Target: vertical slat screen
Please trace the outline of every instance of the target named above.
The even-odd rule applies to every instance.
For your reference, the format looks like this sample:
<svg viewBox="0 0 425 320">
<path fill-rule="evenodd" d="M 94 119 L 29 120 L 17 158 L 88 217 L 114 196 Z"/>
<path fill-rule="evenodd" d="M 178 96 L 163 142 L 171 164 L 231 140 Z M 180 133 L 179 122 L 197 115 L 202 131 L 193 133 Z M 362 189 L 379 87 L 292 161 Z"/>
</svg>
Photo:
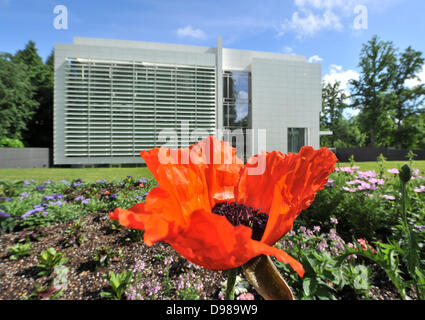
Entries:
<svg viewBox="0 0 425 320">
<path fill-rule="evenodd" d="M 216 88 L 214 67 L 155 64 L 132 61 L 109 61 L 75 58 L 68 58 L 66 67 L 65 90 L 65 157 L 138 157 L 140 151 L 153 148 L 160 145 L 157 140 L 161 129 L 172 129 L 180 133 L 182 120 L 189 124 L 189 130 L 202 129 L 214 135 L 216 124 Z M 178 147 L 186 146 L 194 142 L 183 138 Z"/>
</svg>

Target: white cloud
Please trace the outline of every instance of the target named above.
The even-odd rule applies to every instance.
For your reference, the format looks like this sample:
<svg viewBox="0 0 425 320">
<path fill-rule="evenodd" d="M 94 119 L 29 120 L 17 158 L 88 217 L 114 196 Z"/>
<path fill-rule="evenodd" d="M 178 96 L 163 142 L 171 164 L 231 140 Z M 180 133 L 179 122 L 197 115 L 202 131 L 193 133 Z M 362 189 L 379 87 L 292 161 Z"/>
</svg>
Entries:
<svg viewBox="0 0 425 320">
<path fill-rule="evenodd" d="M 329 69 L 329 73 L 324 76 L 323 79 L 326 83 L 334 84 L 338 81 L 341 83 L 339 87 L 345 91 L 347 96 L 351 95 L 350 94 L 348 89 L 350 80 L 357 80 L 360 78 L 360 74 L 356 71 L 351 69 L 344 71 L 342 66 L 332 64 Z"/>
<path fill-rule="evenodd" d="M 418 75 L 418 77 L 421 79 L 411 79 L 406 81 L 405 84 L 406 86 L 411 88 L 421 84 L 425 84 L 425 66 L 423 66 L 422 70 Z"/>
<path fill-rule="evenodd" d="M 292 54 L 294 50 L 293 49 L 292 47 L 288 46 L 284 46 L 282 49 L 282 51 L 286 54 Z"/>
<path fill-rule="evenodd" d="M 280 36 L 287 33 L 291 31 L 296 33 L 298 38 L 302 38 L 307 36 L 311 36 L 315 35 L 318 31 L 323 30 L 337 30 L 339 31 L 343 29 L 343 26 L 341 22 L 339 17 L 335 15 L 332 11 L 327 11 L 322 14 L 318 14 L 307 11 L 304 11 L 302 15 L 298 11 L 293 13 L 291 20 L 286 20 L 280 27 L 278 35 Z"/>
<path fill-rule="evenodd" d="M 178 28 L 177 33 L 178 36 L 181 37 L 190 37 L 198 39 L 206 39 L 207 37 L 207 36 L 203 30 L 199 29 L 195 29 L 190 25 L 185 26 L 187 27 L 182 28 Z"/>
<path fill-rule="evenodd" d="M 321 31 L 325 30 L 342 31 L 345 25 L 349 25 L 354 32 L 358 31 L 353 26 L 356 16 L 356 9 L 360 6 L 365 6 L 367 10 L 381 11 L 395 4 L 402 2 L 404 0 L 293 0 L 296 10 L 292 15 L 290 19 L 286 19 L 278 28 L 278 36 L 291 32 L 295 33 L 298 38 L 302 38 L 312 36 Z"/>
<path fill-rule="evenodd" d="M 311 63 L 319 63 L 323 61 L 323 57 L 322 59 L 321 57 L 317 55 L 314 55 L 308 59 L 308 62 Z"/>
</svg>

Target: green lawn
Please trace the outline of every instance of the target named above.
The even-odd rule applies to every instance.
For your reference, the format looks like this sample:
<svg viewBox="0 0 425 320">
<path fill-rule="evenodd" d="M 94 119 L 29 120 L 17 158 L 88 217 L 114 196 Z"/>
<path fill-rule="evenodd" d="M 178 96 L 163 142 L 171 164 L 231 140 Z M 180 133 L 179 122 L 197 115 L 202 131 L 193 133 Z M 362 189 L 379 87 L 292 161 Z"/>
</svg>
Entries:
<svg viewBox="0 0 425 320">
<path fill-rule="evenodd" d="M 362 170 L 375 170 L 375 172 L 378 168 L 378 164 L 375 160 L 375 162 L 355 162 L 355 166 L 359 166 Z M 409 162 L 407 161 L 385 161 L 384 164 L 385 169 L 400 168 L 405 164 L 409 164 Z M 414 161 L 414 163 L 413 167 L 419 169 L 423 174 L 425 171 L 425 161 Z M 346 166 L 350 166 L 350 163 L 339 163 L 336 165 L 342 167 Z"/>
<path fill-rule="evenodd" d="M 149 170 L 145 167 L 140 167 L 138 168 L 74 168 L 70 169 L 66 168 L 31 169 L 0 169 L 0 180 L 12 181 L 33 179 L 38 182 L 42 182 L 51 179 L 58 181 L 65 179 L 69 181 L 80 178 L 85 182 L 94 182 L 97 180 L 106 179 L 107 181 L 114 180 L 121 180 L 129 176 L 136 178 L 146 177 L 147 178 L 153 178 L 153 176 Z"/>
<path fill-rule="evenodd" d="M 33 169 L 0 169 L 0 180 L 11 181 L 35 179 L 38 182 L 42 182 L 51 179 L 58 181 L 65 179 L 69 181 L 80 178 L 86 182 L 94 182 L 101 179 L 112 180 L 120 180 L 130 176 L 137 178 L 143 177 L 150 178 L 154 177 L 146 167 L 140 167 L 138 168 L 75 168 L 71 169 L 65 168 Z M 360 167 L 363 170 L 377 170 L 378 166 L 378 162 L 355 162 L 355 165 Z M 384 163 L 386 169 L 399 168 L 407 161 L 388 161 Z M 419 168 L 422 173 L 425 173 L 425 161 L 414 161 L 414 168 Z M 350 163 L 338 163 L 337 166 L 350 166 Z"/>
</svg>

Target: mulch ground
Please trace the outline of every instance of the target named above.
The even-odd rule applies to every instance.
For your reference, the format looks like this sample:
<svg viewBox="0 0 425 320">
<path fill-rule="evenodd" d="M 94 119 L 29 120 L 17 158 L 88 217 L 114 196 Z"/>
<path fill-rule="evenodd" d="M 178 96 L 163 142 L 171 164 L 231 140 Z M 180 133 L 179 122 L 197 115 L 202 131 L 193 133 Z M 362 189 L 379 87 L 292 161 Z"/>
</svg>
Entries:
<svg viewBox="0 0 425 320">
<path fill-rule="evenodd" d="M 151 247 L 146 246 L 142 241 L 137 241 L 130 230 L 123 228 L 113 229 L 107 212 L 101 212 L 85 216 L 80 220 L 84 223 L 82 233 L 87 240 L 80 245 L 72 246 L 66 246 L 66 232 L 72 223 L 58 223 L 38 229 L 32 234 L 27 231 L 0 234 L 0 300 L 19 300 L 29 295 L 34 291 L 36 284 L 43 286 L 50 283 L 54 275 L 48 276 L 38 276 L 39 270 L 37 256 L 44 250 L 52 247 L 61 252 L 69 259 L 66 265 L 69 269 L 67 281 L 67 287 L 62 293 L 61 299 L 74 300 L 94 300 L 103 299 L 99 293 L 109 290 L 109 285 L 105 275 L 112 271 L 116 273 L 133 269 L 137 261 L 144 260 L 145 266 L 143 273 L 145 278 L 153 282 L 162 282 L 163 278 L 164 261 L 154 257 L 173 257 L 173 262 L 170 268 L 170 277 L 173 281 L 188 270 L 184 259 L 167 244 L 163 243 L 158 243 Z M 207 270 L 201 267 L 197 272 L 198 278 L 202 281 L 203 287 L 199 292 L 200 299 L 217 300 L 221 288 L 221 284 L 225 279 L 225 272 Z M 378 268 L 374 268 L 372 283 L 375 287 L 370 292 L 370 298 L 377 300 L 396 300 L 400 298 L 391 282 L 389 282 L 384 272 Z M 17 260 L 11 260 L 6 248 L 15 244 L 29 234 L 32 238 L 32 251 L 30 255 Z M 115 251 L 122 250 L 122 255 L 120 259 L 116 259 L 108 265 L 102 267 L 96 264 L 94 260 L 95 253 L 99 247 L 110 246 Z M 346 300 L 356 300 L 361 298 L 348 288 L 339 294 L 339 299 Z M 175 290 L 165 296 L 160 292 L 155 299 L 176 299 L 178 294 Z M 256 299 L 262 299 L 252 288 Z"/>
<path fill-rule="evenodd" d="M 184 271 L 184 259 L 167 244 L 163 243 L 158 243 L 151 247 L 146 246 L 142 241 L 135 241 L 134 237 L 129 230 L 121 228 L 117 230 L 113 230 L 107 213 L 100 213 L 87 216 L 81 219 L 85 224 L 83 228 L 83 234 L 87 240 L 79 246 L 64 247 L 64 240 L 65 234 L 70 224 L 66 223 L 60 223 L 37 229 L 42 238 L 38 241 L 33 242 L 31 255 L 22 258 L 18 260 L 11 260 L 7 251 L 8 247 L 15 244 L 25 235 L 23 231 L 0 235 L 0 299 L 13 300 L 20 299 L 31 294 L 37 284 L 42 286 L 48 284 L 52 277 L 42 276 L 36 276 L 41 269 L 37 265 L 37 256 L 44 250 L 52 247 L 61 252 L 69 259 L 66 265 L 69 269 L 67 287 L 62 294 L 62 299 L 83 300 L 91 300 L 102 299 L 100 292 L 109 290 L 108 280 L 103 276 L 111 271 L 119 273 L 125 270 L 132 270 L 138 260 L 145 261 L 145 266 L 143 273 L 147 280 L 161 281 L 163 276 L 162 271 L 165 263 L 159 259 L 154 259 L 155 256 L 172 257 L 174 261 L 170 269 L 170 279 L 177 279 Z M 220 290 L 220 284 L 224 279 L 222 272 L 215 272 L 201 268 L 197 271 L 204 287 L 199 291 L 200 299 L 218 299 L 218 294 Z M 93 258 L 98 247 L 111 246 L 115 251 L 122 250 L 122 258 L 112 262 L 108 265 L 103 267 L 96 265 Z M 167 297 L 157 297 L 165 299 L 176 299 L 175 293 Z"/>
</svg>

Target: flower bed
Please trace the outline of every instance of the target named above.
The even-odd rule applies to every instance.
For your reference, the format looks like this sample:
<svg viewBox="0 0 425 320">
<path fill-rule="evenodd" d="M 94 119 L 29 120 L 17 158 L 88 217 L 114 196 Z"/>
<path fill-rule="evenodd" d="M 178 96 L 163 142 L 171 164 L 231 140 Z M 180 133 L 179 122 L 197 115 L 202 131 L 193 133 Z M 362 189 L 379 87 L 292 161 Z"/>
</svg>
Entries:
<svg viewBox="0 0 425 320">
<path fill-rule="evenodd" d="M 156 184 L 155 180 L 128 178 L 123 181 L 101 181 L 86 183 L 80 179 L 72 181 L 46 181 L 40 184 L 30 180 L 12 183 L 0 182 L 0 223 L 2 232 L 0 236 L 0 280 L 2 284 L 0 299 L 38 299 L 43 298 L 84 299 L 223 299 L 225 273 L 206 270 L 188 262 L 166 244 L 162 243 L 149 247 L 144 244 L 142 231 L 123 228 L 109 218 L 108 213 L 118 207 L 127 208 L 145 200 L 147 194 Z M 385 271 L 366 256 L 381 257 L 385 267 L 385 247 L 378 245 L 404 239 L 400 225 L 401 199 L 399 173 L 394 169 L 389 172 L 359 171 L 356 167 L 339 168 L 331 175 L 326 188 L 318 193 L 312 206 L 303 212 L 296 221 L 293 230 L 276 244 L 303 264 L 306 274 L 302 279 L 287 265 L 275 260 L 276 265 L 290 285 L 297 299 L 399 299 L 400 295 Z M 413 171 L 413 177 L 407 186 L 408 202 L 407 209 L 408 223 L 416 240 L 420 273 L 422 269 L 423 253 L 425 216 L 425 181 L 420 172 Z M 235 295 L 241 299 L 262 299 L 239 272 Z M 398 264 L 393 271 L 400 274 L 406 282 L 410 281 L 403 253 L 403 240 L 400 244 Z M 413 285 L 404 291 L 409 298 L 418 298 Z M 346 259 L 340 259 L 345 253 Z"/>
</svg>

